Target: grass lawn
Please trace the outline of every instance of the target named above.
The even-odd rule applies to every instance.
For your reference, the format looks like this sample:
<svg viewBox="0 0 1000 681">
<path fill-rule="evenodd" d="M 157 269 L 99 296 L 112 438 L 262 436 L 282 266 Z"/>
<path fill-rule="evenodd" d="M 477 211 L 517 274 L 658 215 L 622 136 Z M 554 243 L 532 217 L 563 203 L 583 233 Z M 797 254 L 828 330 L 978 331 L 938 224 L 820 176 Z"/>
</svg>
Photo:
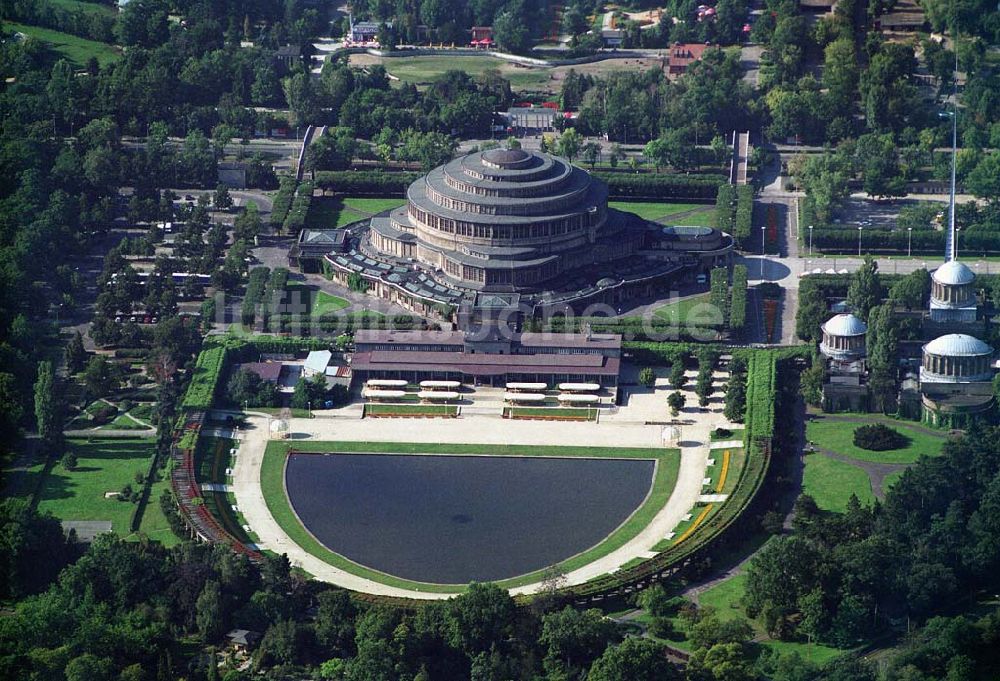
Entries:
<svg viewBox="0 0 1000 681">
<path fill-rule="evenodd" d="M 381 212 L 395 208 L 404 204 L 405 200 L 401 198 L 328 197 L 315 197 L 311 203 L 306 223 L 311 227 L 320 228 L 338 228 L 369 217 Z"/>
<path fill-rule="evenodd" d="M 78 67 L 84 67 L 91 57 L 95 57 L 102 67 L 120 58 L 120 52 L 114 47 L 108 44 L 85 39 L 77 36 L 45 28 L 9 22 L 2 23 L 6 29 L 20 32 L 45 43 L 62 57 L 73 63 Z"/>
<path fill-rule="evenodd" d="M 457 414 L 457 407 L 453 405 L 415 404 L 410 405 L 400 404 L 374 404 L 370 403 L 365 405 L 365 412 L 366 416 L 387 415 L 397 416 L 420 415 L 443 415 L 452 416 Z"/>
<path fill-rule="evenodd" d="M 883 480 L 883 491 L 888 491 L 902 476 L 905 470 L 900 470 L 887 474 Z"/>
<path fill-rule="evenodd" d="M 746 617 L 740 602 L 746 587 L 746 573 L 741 573 L 723 581 L 702 592 L 697 599 L 701 608 L 713 608 L 722 621 Z M 748 620 L 758 635 L 757 643 L 776 652 L 785 653 L 795 652 L 819 666 L 844 653 L 846 651 L 819 644 L 810 644 L 802 642 L 791 642 L 769 639 L 760 622 L 753 620 Z M 683 650 L 691 650 L 690 644 L 686 639 L 680 640 L 669 640 L 671 644 Z M 685 629 L 685 622 L 676 616 L 672 621 L 675 631 L 683 633 Z"/>
<path fill-rule="evenodd" d="M 604 556 L 622 546 L 646 526 L 667 501 L 675 486 L 679 467 L 679 452 L 675 449 L 661 449 L 493 445 L 463 444 L 303 441 L 294 443 L 270 442 L 266 449 L 261 471 L 261 488 L 272 516 L 295 543 L 313 555 L 334 566 L 356 575 L 396 587 L 438 593 L 462 592 L 466 585 L 427 584 L 399 578 L 359 565 L 328 549 L 317 541 L 300 523 L 287 499 L 284 486 L 284 468 L 289 449 L 313 452 L 353 452 L 399 454 L 468 454 L 654 459 L 658 461 L 651 491 L 642 505 L 617 529 L 599 544 L 560 563 L 557 568 L 564 572 L 569 572 Z M 509 588 L 532 583 L 544 578 L 546 571 L 536 572 L 497 582 L 501 587 Z"/>
<path fill-rule="evenodd" d="M 347 308 L 351 303 L 345 299 L 341 298 L 320 290 L 316 294 L 312 302 L 312 307 L 311 311 L 313 316 L 331 313 Z"/>
<path fill-rule="evenodd" d="M 609 201 L 609 207 L 633 213 L 644 219 L 668 224 L 712 226 L 714 219 L 714 206 L 705 204 L 654 202 Z M 697 211 L 688 215 L 689 211 Z"/>
<path fill-rule="evenodd" d="M 349 197 L 349 196 L 342 199 L 344 206 L 349 209 L 358 212 L 373 215 L 396 208 L 405 204 L 405 200 L 400 198 L 383 198 Z"/>
<path fill-rule="evenodd" d="M 160 474 L 163 479 L 156 482 L 152 485 L 149 499 L 140 523 L 139 532 L 151 540 L 160 542 L 167 547 L 174 546 L 181 541 L 172 530 L 160 507 L 160 498 L 164 490 L 170 489 L 169 475 L 165 472 Z"/>
<path fill-rule="evenodd" d="M 383 58 L 380 62 L 392 76 L 398 77 L 403 83 L 412 83 L 418 85 L 427 85 L 438 79 L 450 70 L 461 70 L 476 79 L 490 69 L 498 70 L 515 87 L 538 86 L 548 83 L 551 78 L 551 70 L 542 68 L 520 68 L 509 62 L 488 56 L 477 56 L 427 55 L 423 56 Z"/>
<path fill-rule="evenodd" d="M 109 16 L 114 16 L 117 12 L 111 7 L 104 4 L 97 4 L 93 2 L 84 2 L 77 0 L 49 0 L 49 4 L 66 9 L 73 12 L 80 11 L 87 13 Z"/>
<path fill-rule="evenodd" d="M 872 504 L 875 499 L 867 473 L 861 468 L 845 462 L 835 460 L 818 453 L 806 455 L 803 476 L 803 492 L 813 497 L 820 509 L 844 513 L 851 494 L 855 494 L 862 504 Z"/>
<path fill-rule="evenodd" d="M 655 309 L 653 314 L 655 318 L 678 325 L 687 323 L 691 314 L 693 308 L 700 305 L 708 305 L 710 297 L 708 293 L 704 293 L 677 300 L 666 304 Z M 705 316 L 700 309 L 697 317 L 701 317 Z"/>
<path fill-rule="evenodd" d="M 710 442 L 738 440 L 743 440 L 745 432 L 743 427 L 727 429 L 731 433 L 728 435 L 718 435 L 715 428 L 710 433 Z"/>
<path fill-rule="evenodd" d="M 593 408 L 542 407 L 510 407 L 513 418 L 526 417 L 542 417 L 563 419 L 584 420 L 595 420 L 597 410 Z"/>
<path fill-rule="evenodd" d="M 901 449 L 879 452 L 862 449 L 853 444 L 853 431 L 862 424 L 820 418 L 807 421 L 807 439 L 819 446 L 862 461 L 909 464 L 915 463 L 921 455 L 938 456 L 947 437 L 943 432 L 939 437 L 909 428 L 906 422 L 887 419 L 872 419 L 872 422 L 886 423 L 911 439 L 909 445 Z"/>
<path fill-rule="evenodd" d="M 39 511 L 47 511 L 62 520 L 111 520 L 115 533 L 124 536 L 128 534 L 130 520 L 134 504 L 114 498 L 105 498 L 105 492 L 117 492 L 129 483 L 135 488 L 135 472 L 147 472 L 154 450 L 155 440 L 146 438 L 124 439 L 70 439 L 66 447 L 78 456 L 77 470 L 68 471 L 59 464 L 54 466 L 42 484 L 38 497 Z"/>
<path fill-rule="evenodd" d="M 107 430 L 146 430 L 148 427 L 136 421 L 129 413 L 121 413 L 113 420 L 107 424 L 100 426 L 100 429 Z"/>
</svg>

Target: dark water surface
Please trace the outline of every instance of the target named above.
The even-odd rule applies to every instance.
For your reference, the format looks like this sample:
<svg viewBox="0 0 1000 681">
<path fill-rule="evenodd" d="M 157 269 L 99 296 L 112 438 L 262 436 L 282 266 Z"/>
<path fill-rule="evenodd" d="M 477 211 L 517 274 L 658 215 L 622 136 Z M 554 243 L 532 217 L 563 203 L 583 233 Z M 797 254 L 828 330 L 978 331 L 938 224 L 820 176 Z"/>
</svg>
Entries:
<svg viewBox="0 0 1000 681">
<path fill-rule="evenodd" d="M 292 454 L 286 466 L 286 486 L 292 506 L 306 527 L 328 548 L 356 562 L 396 576 L 425 582 L 456 583 L 504 579 L 544 568 L 595 545 L 617 527 L 642 503 L 652 483 L 654 461 L 567 458 L 383 455 L 347 454 Z"/>
</svg>

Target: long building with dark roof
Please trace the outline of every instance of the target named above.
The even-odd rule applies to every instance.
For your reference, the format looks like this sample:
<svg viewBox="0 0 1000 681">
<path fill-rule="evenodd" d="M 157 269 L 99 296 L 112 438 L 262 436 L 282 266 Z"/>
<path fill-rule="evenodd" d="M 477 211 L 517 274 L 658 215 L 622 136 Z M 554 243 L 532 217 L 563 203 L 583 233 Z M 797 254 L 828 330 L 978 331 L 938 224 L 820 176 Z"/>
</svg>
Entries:
<svg viewBox="0 0 1000 681">
<path fill-rule="evenodd" d="M 613 306 L 627 298 L 661 294 L 674 279 L 730 263 L 733 244 L 731 237 L 711 228 L 696 228 L 693 233 L 648 222 L 634 214 L 608 207 L 608 185 L 560 157 L 518 149 L 494 149 L 459 157 L 435 169 L 409 186 L 406 205 L 371 220 L 368 229 L 357 234 L 355 248 L 325 256 L 328 273 L 343 284 L 360 274 L 371 293 L 425 315 L 451 319 L 463 303 L 473 304 L 484 294 L 512 294 L 532 313 L 571 308 L 577 310 L 598 302 Z"/>
<path fill-rule="evenodd" d="M 609 389 L 617 387 L 622 351 L 622 337 L 614 334 L 558 334 L 512 333 L 490 326 L 475 332 L 358 330 L 354 337 L 355 349 L 351 362 L 352 373 L 362 381 L 373 379 L 404 379 L 415 384 L 425 380 L 457 380 L 467 384 L 503 386 L 510 382 L 538 382 L 554 385 L 561 382 L 592 382 Z"/>
</svg>

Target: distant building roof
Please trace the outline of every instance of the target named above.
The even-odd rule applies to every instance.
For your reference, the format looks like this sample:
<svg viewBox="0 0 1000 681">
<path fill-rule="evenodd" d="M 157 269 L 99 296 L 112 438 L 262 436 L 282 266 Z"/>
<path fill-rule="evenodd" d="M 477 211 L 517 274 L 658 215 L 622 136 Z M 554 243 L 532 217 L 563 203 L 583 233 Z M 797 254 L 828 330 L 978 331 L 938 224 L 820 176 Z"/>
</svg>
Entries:
<svg viewBox="0 0 1000 681">
<path fill-rule="evenodd" d="M 226 638 L 233 644 L 246 647 L 252 647 L 260 640 L 261 636 L 258 632 L 242 629 L 233 629 L 226 634 Z"/>
<path fill-rule="evenodd" d="M 278 57 L 287 58 L 293 58 L 301 56 L 301 46 L 296 44 L 288 44 L 279 47 L 276 52 Z"/>
<path fill-rule="evenodd" d="M 701 59 L 704 52 L 710 46 L 703 43 L 676 43 L 669 48 L 668 64 L 671 71 L 676 72 L 683 71 L 692 63 Z"/>
<path fill-rule="evenodd" d="M 332 352 L 325 350 L 320 351 L 311 351 L 308 355 L 304 363 L 305 369 L 315 373 L 324 373 L 332 358 Z"/>
<path fill-rule="evenodd" d="M 355 354 L 351 365 L 355 371 L 370 371 L 375 370 L 451 372 L 482 376 L 503 375 L 508 373 L 601 375 L 618 376 L 621 361 L 615 357 L 607 357 L 597 354 L 542 354 L 538 355 L 443 352 L 372 351 Z"/>
<path fill-rule="evenodd" d="M 301 244 L 338 246 L 343 245 L 346 238 L 346 231 L 341 229 L 318 230 L 306 229 L 301 232 L 299 240 Z"/>
<path fill-rule="evenodd" d="M 277 362 L 251 362 L 238 365 L 237 368 L 251 372 L 259 376 L 262 380 L 274 383 L 278 382 L 282 368 L 282 364 Z"/>
</svg>

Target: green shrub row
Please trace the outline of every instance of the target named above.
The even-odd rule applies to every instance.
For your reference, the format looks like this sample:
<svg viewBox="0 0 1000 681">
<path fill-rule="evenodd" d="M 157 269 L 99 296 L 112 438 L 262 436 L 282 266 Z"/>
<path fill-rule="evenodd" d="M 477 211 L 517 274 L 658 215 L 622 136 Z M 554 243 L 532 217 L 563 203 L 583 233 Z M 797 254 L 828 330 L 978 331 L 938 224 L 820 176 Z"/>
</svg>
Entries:
<svg viewBox="0 0 1000 681">
<path fill-rule="evenodd" d="M 739 248 L 745 248 L 751 239 L 753 206 L 754 192 L 752 187 L 748 185 L 742 185 L 737 187 L 737 198 L 734 221 L 734 231 L 731 233 Z"/>
<path fill-rule="evenodd" d="M 428 328 L 428 324 L 419 318 L 410 315 L 400 314 L 389 317 L 362 312 L 345 313 L 340 310 L 323 315 L 318 318 L 284 313 L 270 317 L 269 324 L 272 331 L 284 333 L 293 332 L 303 336 L 315 325 L 324 334 L 352 332 L 357 329 L 386 329 L 407 330 Z"/>
<path fill-rule="evenodd" d="M 908 232 L 904 230 L 888 231 L 890 230 L 867 228 L 860 233 L 862 252 L 907 253 L 908 249 L 915 254 L 939 254 L 943 252 L 945 241 L 945 231 L 924 230 Z M 815 227 L 812 236 L 814 249 L 836 253 L 858 254 L 859 230 L 851 226 L 843 227 Z M 979 255 L 1000 254 L 1000 233 L 974 229 L 961 231 L 959 237 L 959 246 L 960 254 L 964 252 Z"/>
<path fill-rule="evenodd" d="M 710 293 L 709 300 L 710 304 L 722 312 L 723 325 L 728 324 L 729 314 L 729 307 L 728 303 L 729 293 L 729 273 L 727 267 L 716 267 L 711 270 L 710 277 Z"/>
<path fill-rule="evenodd" d="M 738 248 L 746 248 L 751 237 L 753 201 L 754 195 L 753 188 L 748 185 L 735 186 L 726 184 L 719 187 L 716 199 L 716 218 L 719 229 L 733 236 Z"/>
<path fill-rule="evenodd" d="M 774 401 L 776 385 L 776 355 L 771 351 L 756 351 L 749 355 L 747 367 L 746 430 L 747 443 L 770 439 L 774 433 Z"/>
<path fill-rule="evenodd" d="M 631 199 L 635 198 L 656 199 L 679 199 L 714 200 L 720 187 L 725 184 L 726 178 L 720 175 L 682 175 L 643 173 L 639 174 L 596 171 L 591 174 L 607 183 L 611 199 Z"/>
<path fill-rule="evenodd" d="M 689 357 L 706 350 L 718 353 L 722 352 L 722 346 L 711 344 L 702 344 L 677 342 L 624 341 L 623 349 L 632 356 L 633 363 L 644 366 L 664 366 L 671 365 L 677 356 Z"/>
<path fill-rule="evenodd" d="M 241 308 L 241 319 L 243 326 L 252 327 L 255 322 L 257 307 L 263 299 L 266 283 L 270 273 L 270 269 L 266 267 L 258 267 L 250 271 L 246 290 Z"/>
<path fill-rule="evenodd" d="M 414 172 L 354 171 L 320 171 L 315 173 L 315 185 L 324 189 L 331 189 L 339 194 L 366 195 L 376 194 L 380 195 L 403 196 L 408 186 L 421 177 L 422 173 Z"/>
<path fill-rule="evenodd" d="M 261 301 L 260 312 L 262 325 L 265 329 L 268 327 L 272 310 L 277 309 L 277 305 L 285 294 L 285 290 L 287 286 L 289 273 L 288 269 L 283 267 L 275 267 L 270 273 L 265 284 Z"/>
<path fill-rule="evenodd" d="M 227 349 L 224 345 L 213 345 L 202 348 L 198 356 L 192 376 L 182 402 L 182 408 L 192 410 L 201 410 L 210 409 L 214 402 L 220 378 L 225 364 Z"/>
<path fill-rule="evenodd" d="M 291 207 L 297 184 L 296 178 L 290 176 L 286 176 L 281 179 L 278 190 L 272 204 L 272 209 L 270 217 L 270 222 L 273 227 L 277 228 L 283 225 Z"/>
<path fill-rule="evenodd" d="M 729 303 L 729 327 L 732 332 L 737 335 L 743 332 L 746 322 L 746 318 L 748 287 L 748 274 L 746 265 L 739 264 L 734 266 Z"/>
<path fill-rule="evenodd" d="M 282 230 L 288 234 L 295 234 L 305 226 L 306 219 L 312 200 L 314 188 L 314 183 L 306 181 L 299 185 L 289 211 L 282 225 Z"/>
</svg>

